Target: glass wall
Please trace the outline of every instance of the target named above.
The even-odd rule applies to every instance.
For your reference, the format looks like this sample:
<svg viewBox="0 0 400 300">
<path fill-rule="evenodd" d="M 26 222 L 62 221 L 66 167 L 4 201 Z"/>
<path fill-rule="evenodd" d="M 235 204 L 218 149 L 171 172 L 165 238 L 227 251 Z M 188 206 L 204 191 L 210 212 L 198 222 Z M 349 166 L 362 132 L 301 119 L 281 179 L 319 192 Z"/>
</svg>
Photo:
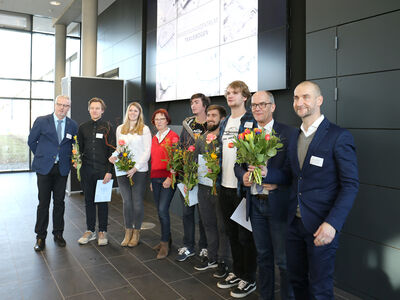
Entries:
<svg viewBox="0 0 400 300">
<path fill-rule="evenodd" d="M 36 118 L 53 112 L 54 86 L 55 40 L 51 19 L 33 16 L 0 12 L 0 39 L 1 43 L 0 54 L 0 172 L 30 170 L 32 156 L 27 145 L 27 140 L 30 129 Z M 80 76 L 80 24 L 74 23 L 67 26 L 66 57 L 66 76 Z"/>
</svg>

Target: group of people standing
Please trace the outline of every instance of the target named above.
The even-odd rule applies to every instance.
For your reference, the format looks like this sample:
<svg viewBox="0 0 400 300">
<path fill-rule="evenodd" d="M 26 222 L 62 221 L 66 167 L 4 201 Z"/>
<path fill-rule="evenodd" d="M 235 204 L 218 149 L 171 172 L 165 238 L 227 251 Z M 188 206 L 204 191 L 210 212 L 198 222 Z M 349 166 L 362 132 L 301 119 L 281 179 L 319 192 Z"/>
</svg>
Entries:
<svg viewBox="0 0 400 300">
<path fill-rule="evenodd" d="M 275 281 L 275 263 L 279 270 L 281 299 L 334 299 L 333 290 L 334 263 L 340 232 L 358 191 L 358 172 L 354 142 L 350 133 L 330 122 L 321 112 L 323 97 L 317 84 L 307 81 L 300 83 L 294 91 L 293 108 L 302 121 L 301 127 L 297 129 L 275 121 L 273 115 L 276 108 L 273 94 L 267 91 L 258 91 L 252 95 L 244 81 L 234 81 L 227 86 L 225 95 L 229 112 L 221 105 L 211 105 L 209 98 L 202 94 L 195 94 L 189 99 L 193 116 L 184 120 L 180 137 L 167 126 L 172 122 L 169 113 L 164 109 L 158 109 L 152 114 L 151 122 L 157 131 L 152 138 L 149 127 L 145 125 L 141 106 L 136 101 L 128 105 L 124 121 L 115 131 L 110 124 L 101 119 L 105 109 L 104 101 L 96 97 L 90 100 L 88 106 L 91 119 L 79 126 L 66 116 L 71 104 L 67 96 L 56 97 L 54 113 L 36 119 L 27 142 L 35 156 L 32 167 L 37 174 L 39 201 L 35 231 L 37 235 L 35 250 L 40 251 L 45 248 L 51 192 L 53 192 L 53 233 L 55 242 L 62 247 L 66 245 L 62 235 L 64 227 L 63 215 L 66 180 L 70 169 L 73 138 L 76 134 L 82 155 L 81 182 L 85 197 L 87 229 L 78 242 L 83 245 L 97 238 L 99 246 L 108 244 L 107 233 L 108 203 L 94 203 L 95 184 L 99 179 L 106 183 L 112 178 L 112 169 L 118 158 L 117 142 L 122 139 L 134 156 L 135 166 L 117 179 L 123 201 L 125 233 L 121 246 L 135 247 L 139 242 L 144 212 L 143 203 L 150 161 L 151 188 L 158 213 L 161 229 L 160 242 L 153 249 L 157 251 L 157 259 L 163 259 L 170 254 L 172 240 L 171 236 L 169 208 L 175 191 L 172 187 L 172 173 L 167 167 L 166 145 L 179 141 L 181 147 L 195 146 L 195 157 L 205 152 L 206 137 L 209 133 L 218 137 L 221 170 L 218 181 L 217 195 L 212 194 L 212 187 L 202 183 L 198 184 L 198 205 L 186 206 L 182 195 L 184 238 L 176 257 L 179 262 L 195 255 L 195 211 L 198 206 L 200 235 L 198 245 L 200 260 L 195 270 L 215 269 L 213 276 L 219 279 L 217 286 L 222 289 L 231 289 L 230 295 L 235 298 L 245 297 L 256 290 L 256 273 L 260 299 L 274 299 Z M 264 167 L 236 163 L 236 148 L 228 146 L 244 130 L 258 128 L 279 136 L 284 146 Z M 230 219 L 244 197 L 246 202 L 246 218 L 250 219 L 252 232 Z M 250 172 L 256 167 L 262 167 L 262 186 L 249 180 Z M 96 205 L 98 218 L 98 235 L 96 236 Z"/>
</svg>

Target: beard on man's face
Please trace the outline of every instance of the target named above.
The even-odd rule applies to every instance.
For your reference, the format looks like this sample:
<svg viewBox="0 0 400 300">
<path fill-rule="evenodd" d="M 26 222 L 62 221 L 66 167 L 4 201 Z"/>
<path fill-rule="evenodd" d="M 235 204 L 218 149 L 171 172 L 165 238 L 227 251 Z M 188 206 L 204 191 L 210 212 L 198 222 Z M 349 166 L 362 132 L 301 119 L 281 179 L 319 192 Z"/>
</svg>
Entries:
<svg viewBox="0 0 400 300">
<path fill-rule="evenodd" d="M 219 123 L 216 124 L 212 123 L 211 124 L 207 123 L 207 129 L 208 131 L 212 131 L 216 130 L 219 126 Z"/>
</svg>

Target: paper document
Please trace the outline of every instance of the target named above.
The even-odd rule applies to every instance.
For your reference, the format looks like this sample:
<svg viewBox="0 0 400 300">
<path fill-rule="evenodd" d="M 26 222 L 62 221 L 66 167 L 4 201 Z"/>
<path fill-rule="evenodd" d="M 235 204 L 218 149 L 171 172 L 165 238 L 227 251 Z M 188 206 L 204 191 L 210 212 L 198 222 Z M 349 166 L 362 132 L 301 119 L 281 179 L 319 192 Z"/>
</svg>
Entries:
<svg viewBox="0 0 400 300">
<path fill-rule="evenodd" d="M 244 197 L 234 212 L 231 217 L 232 220 L 236 222 L 240 225 L 244 227 L 248 230 L 252 232 L 252 228 L 250 220 L 246 220 L 246 200 Z"/>
<path fill-rule="evenodd" d="M 213 186 L 213 181 L 209 178 L 208 178 L 204 176 L 208 173 L 208 169 L 206 165 L 206 161 L 204 160 L 203 155 L 199 154 L 198 157 L 198 182 L 201 184 L 211 187 Z"/>
<path fill-rule="evenodd" d="M 95 195 L 95 199 L 94 201 L 95 203 L 100 202 L 110 202 L 111 200 L 111 196 L 113 184 L 113 179 L 111 179 L 108 183 L 104 184 L 103 185 L 103 180 L 97 180 Z"/>
<path fill-rule="evenodd" d="M 192 206 L 198 203 L 198 199 L 197 195 L 198 191 L 198 187 L 197 185 L 190 191 L 189 192 L 189 206 Z M 177 184 L 178 189 L 179 189 L 183 196 L 185 196 L 184 189 L 184 184 L 180 183 Z"/>
<path fill-rule="evenodd" d="M 126 176 L 127 174 L 127 172 L 126 171 L 122 171 L 118 170 L 118 168 L 115 164 L 114 166 L 116 177 L 121 176 Z"/>
</svg>

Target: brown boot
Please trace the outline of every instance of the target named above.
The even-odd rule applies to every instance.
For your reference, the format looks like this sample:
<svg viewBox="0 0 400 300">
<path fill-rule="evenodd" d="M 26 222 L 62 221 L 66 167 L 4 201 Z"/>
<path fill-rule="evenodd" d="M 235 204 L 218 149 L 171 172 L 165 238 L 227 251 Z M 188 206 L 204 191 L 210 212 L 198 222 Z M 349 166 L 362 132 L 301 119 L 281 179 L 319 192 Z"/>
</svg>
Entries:
<svg viewBox="0 0 400 300">
<path fill-rule="evenodd" d="M 126 247 L 131 239 L 132 238 L 133 230 L 134 229 L 125 229 L 125 236 L 122 242 L 121 241 L 121 246 Z"/>
<path fill-rule="evenodd" d="M 169 249 L 168 242 L 160 242 L 161 246 L 161 247 L 158 253 L 157 258 L 158 259 L 163 259 L 167 257 L 169 252 Z"/>
<path fill-rule="evenodd" d="M 159 243 L 153 247 L 152 248 L 153 250 L 158 251 L 159 251 L 161 247 L 161 243 Z"/>
<path fill-rule="evenodd" d="M 133 229 L 133 232 L 132 237 L 129 242 L 128 245 L 128 247 L 134 247 L 138 245 L 140 237 L 140 229 Z"/>
</svg>

